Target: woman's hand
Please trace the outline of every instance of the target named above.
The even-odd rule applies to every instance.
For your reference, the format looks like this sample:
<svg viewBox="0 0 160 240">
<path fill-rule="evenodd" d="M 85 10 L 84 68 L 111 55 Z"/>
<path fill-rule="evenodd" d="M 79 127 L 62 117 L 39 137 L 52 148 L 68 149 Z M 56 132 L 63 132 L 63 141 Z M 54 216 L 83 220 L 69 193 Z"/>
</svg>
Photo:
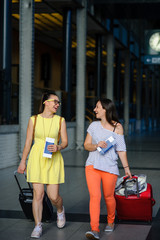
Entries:
<svg viewBox="0 0 160 240">
<path fill-rule="evenodd" d="M 23 174 L 26 170 L 26 160 L 30 150 L 32 142 L 33 134 L 33 123 L 31 119 L 31 117 L 28 123 L 27 131 L 26 140 L 23 152 L 21 161 L 17 170 L 17 172 Z"/>
<path fill-rule="evenodd" d="M 21 161 L 17 170 L 17 172 L 23 174 L 24 173 L 26 169 L 26 165 L 25 162 Z"/>
<path fill-rule="evenodd" d="M 107 143 L 104 141 L 100 141 L 97 146 L 102 148 L 106 148 L 107 147 Z"/>
<path fill-rule="evenodd" d="M 132 175 L 130 171 L 129 167 L 125 167 L 127 168 L 124 168 L 125 172 L 125 175 L 129 177 L 131 179 L 132 179 Z"/>
<path fill-rule="evenodd" d="M 48 145 L 47 150 L 48 148 L 48 151 L 52 152 L 56 152 L 60 149 L 58 149 L 58 145 L 54 144 L 50 144 L 52 145 Z"/>
</svg>

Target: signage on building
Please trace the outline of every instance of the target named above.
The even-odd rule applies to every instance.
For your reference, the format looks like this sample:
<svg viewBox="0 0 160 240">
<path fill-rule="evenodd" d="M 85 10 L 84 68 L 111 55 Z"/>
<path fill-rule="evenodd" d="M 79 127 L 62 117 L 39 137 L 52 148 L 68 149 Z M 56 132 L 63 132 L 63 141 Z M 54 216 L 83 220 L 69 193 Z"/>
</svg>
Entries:
<svg viewBox="0 0 160 240">
<path fill-rule="evenodd" d="M 145 56 L 144 57 L 144 64 L 160 64 L 160 55 L 147 55 Z"/>
<path fill-rule="evenodd" d="M 155 29 L 151 30 L 146 30 L 145 33 L 145 51 L 144 60 L 144 64 L 160 64 L 160 29 Z"/>
</svg>

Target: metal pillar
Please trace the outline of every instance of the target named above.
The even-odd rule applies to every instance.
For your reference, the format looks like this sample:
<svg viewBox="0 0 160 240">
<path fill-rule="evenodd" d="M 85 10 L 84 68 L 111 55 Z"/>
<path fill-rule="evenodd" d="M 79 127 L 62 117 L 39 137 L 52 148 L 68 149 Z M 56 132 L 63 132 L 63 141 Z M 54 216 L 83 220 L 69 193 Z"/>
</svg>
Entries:
<svg viewBox="0 0 160 240">
<path fill-rule="evenodd" d="M 101 35 L 97 35 L 96 38 L 96 61 L 97 77 L 96 76 L 97 84 L 97 90 L 96 94 L 98 98 L 100 98 L 102 89 L 101 90 L 102 86 L 102 37 Z"/>
<path fill-rule="evenodd" d="M 157 128 L 159 128 L 160 124 L 160 85 L 159 76 L 157 79 L 157 108 L 156 112 L 157 118 Z"/>
<path fill-rule="evenodd" d="M 150 111 L 149 106 L 149 71 L 147 68 L 145 71 L 146 78 L 145 85 L 145 127 L 147 131 L 149 128 L 149 114 L 150 116 L 149 111 Z"/>
<path fill-rule="evenodd" d="M 151 113 L 152 115 L 151 117 L 152 121 L 151 119 L 152 123 L 152 128 L 156 127 L 155 126 L 155 98 L 156 94 L 155 89 L 155 76 L 153 71 L 152 73 L 152 93 L 151 102 L 152 100 L 151 107 L 152 105 L 151 110 L 152 111 Z"/>
<path fill-rule="evenodd" d="M 136 64 L 137 64 L 137 75 L 136 90 L 136 94 L 137 92 L 136 97 L 136 131 L 140 131 L 141 129 L 141 101 L 142 93 L 141 95 L 142 85 L 142 75 L 141 62 L 139 59 Z"/>
<path fill-rule="evenodd" d="M 71 20 L 72 14 L 71 10 L 67 9 L 64 11 L 63 20 L 63 39 L 64 43 L 63 52 L 63 79 L 64 87 L 63 87 L 67 95 L 65 108 L 66 112 L 65 116 L 67 121 L 70 121 L 71 119 L 71 80 L 71 72 L 72 58 L 71 54 L 72 44 L 72 25 Z"/>
<path fill-rule="evenodd" d="M 128 135 L 129 131 L 129 116 L 130 100 L 130 52 L 127 50 L 126 49 L 125 56 L 125 74 L 124 79 L 125 77 L 124 82 L 124 132 L 126 136 Z"/>
<path fill-rule="evenodd" d="M 76 141 L 77 149 L 83 149 L 84 138 L 85 130 L 85 92 L 86 86 L 85 88 L 86 70 L 86 33 L 87 23 L 86 19 L 87 17 L 87 10 L 86 6 L 82 9 L 78 9 L 77 12 L 77 50 L 76 54 L 77 54 L 76 58 L 77 66 L 77 75 L 76 73 L 77 78 L 76 99 Z"/>
<path fill-rule="evenodd" d="M 121 82 L 121 76 L 120 78 L 121 72 L 121 52 L 118 48 L 118 50 L 116 50 L 116 55 L 115 62 L 116 66 L 115 73 L 115 87 L 116 85 L 115 90 L 115 100 L 117 104 L 116 107 L 117 105 L 117 110 L 119 114 L 119 117 L 123 116 L 122 115 L 120 107 L 121 103 L 121 88 L 120 90 Z M 113 70 L 114 72 L 114 69 Z"/>
<path fill-rule="evenodd" d="M 107 37 L 107 75 L 106 73 L 107 79 L 106 94 L 108 99 L 114 100 L 114 38 L 113 36 L 109 34 Z"/>
<path fill-rule="evenodd" d="M 20 38 L 20 58 L 19 77 L 20 75 L 19 84 L 19 114 L 20 136 L 20 152 L 22 152 L 24 146 L 27 126 L 28 120 L 32 113 L 32 108 L 33 100 L 32 102 L 33 88 L 33 67 L 34 61 L 33 57 L 34 53 L 34 0 L 21 0 L 20 3 L 20 32 L 19 30 Z"/>
<path fill-rule="evenodd" d="M 4 124 L 9 124 L 11 121 L 11 86 L 12 82 L 11 77 L 11 26 L 12 2 L 9 0 L 1 0 L 0 9 L 0 60 L 0 96 L 1 106 L 0 111 L 1 123 Z"/>
</svg>

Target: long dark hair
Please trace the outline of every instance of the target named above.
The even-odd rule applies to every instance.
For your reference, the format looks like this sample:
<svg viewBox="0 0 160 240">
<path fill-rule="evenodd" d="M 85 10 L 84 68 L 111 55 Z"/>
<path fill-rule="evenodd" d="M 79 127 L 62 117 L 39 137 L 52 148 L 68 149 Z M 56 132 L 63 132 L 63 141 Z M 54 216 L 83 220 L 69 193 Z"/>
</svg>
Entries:
<svg viewBox="0 0 160 240">
<path fill-rule="evenodd" d="M 50 98 L 50 95 L 54 95 L 57 96 L 57 94 L 53 91 L 46 91 L 48 92 L 44 92 L 42 95 L 39 109 L 39 114 L 43 112 L 44 110 L 44 104 L 43 103 Z"/>
<path fill-rule="evenodd" d="M 106 110 L 106 120 L 113 126 L 114 126 L 114 122 L 116 122 L 120 123 L 119 118 L 118 120 L 118 116 L 114 102 L 112 100 L 104 98 L 101 98 L 96 102 L 100 101 L 100 102 L 102 106 L 102 108 Z"/>
</svg>

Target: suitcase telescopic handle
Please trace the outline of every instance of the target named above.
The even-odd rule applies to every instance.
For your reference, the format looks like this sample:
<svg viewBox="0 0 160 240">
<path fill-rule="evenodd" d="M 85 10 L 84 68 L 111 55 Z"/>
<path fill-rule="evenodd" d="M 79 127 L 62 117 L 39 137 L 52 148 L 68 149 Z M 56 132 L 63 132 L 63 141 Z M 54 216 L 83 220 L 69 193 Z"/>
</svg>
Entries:
<svg viewBox="0 0 160 240">
<path fill-rule="evenodd" d="M 127 176 L 124 176 L 123 179 L 125 181 L 129 179 L 131 177 Z M 132 175 L 132 179 L 138 179 L 138 176 L 134 175 Z"/>
<path fill-rule="evenodd" d="M 126 183 L 128 179 L 128 181 L 134 181 L 136 182 L 137 196 L 139 199 L 139 190 L 138 181 L 138 177 L 134 175 L 132 175 L 132 179 L 130 180 L 129 179 L 128 175 L 127 177 L 124 177 L 124 181 L 125 193 L 125 197 L 128 198 L 127 187 Z"/>
<path fill-rule="evenodd" d="M 14 172 L 14 176 L 18 186 L 22 195 L 24 195 L 21 187 L 17 177 L 17 172 L 18 174 L 17 170 L 15 171 Z M 33 197 L 32 188 L 29 182 L 27 182 L 27 183 L 32 194 Z M 24 171 L 24 175 L 26 179 L 26 174 Z"/>
</svg>

